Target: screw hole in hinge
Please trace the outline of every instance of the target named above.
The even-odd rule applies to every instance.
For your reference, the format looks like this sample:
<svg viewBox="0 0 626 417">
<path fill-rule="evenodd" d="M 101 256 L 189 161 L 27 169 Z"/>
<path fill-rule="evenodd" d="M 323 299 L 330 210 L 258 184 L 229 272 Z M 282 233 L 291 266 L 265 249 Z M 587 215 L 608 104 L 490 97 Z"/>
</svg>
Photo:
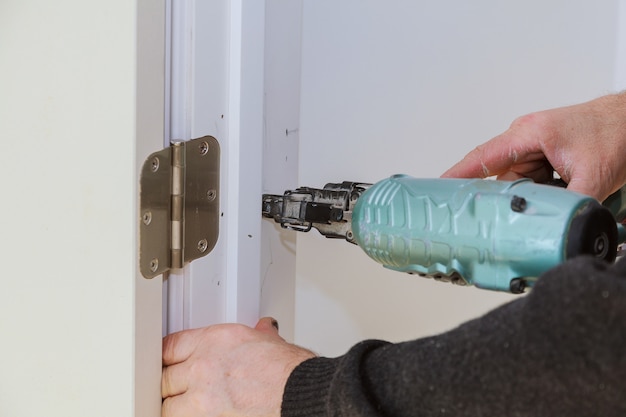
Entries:
<svg viewBox="0 0 626 417">
<path fill-rule="evenodd" d="M 151 272 L 156 272 L 158 268 L 159 262 L 157 258 L 155 258 L 150 261 L 150 268 Z"/>
<path fill-rule="evenodd" d="M 152 213 L 149 211 L 147 211 L 143 214 L 142 218 L 143 222 L 145 225 L 149 225 L 151 223 L 152 219 Z"/>
<path fill-rule="evenodd" d="M 210 201 L 214 201 L 217 195 L 217 194 L 216 190 L 212 189 L 207 192 L 207 199 Z"/>
<path fill-rule="evenodd" d="M 197 247 L 200 252 L 203 253 L 207 250 L 208 246 L 208 243 L 206 239 L 203 239 L 198 242 L 198 246 Z"/>
<path fill-rule="evenodd" d="M 208 142 L 204 141 L 202 141 L 199 146 L 199 151 L 201 155 L 205 155 L 207 154 L 209 149 L 209 145 Z"/>
<path fill-rule="evenodd" d="M 154 172 L 158 171 L 160 163 L 160 161 L 158 157 L 154 157 L 151 162 L 151 168 L 152 172 Z"/>
</svg>

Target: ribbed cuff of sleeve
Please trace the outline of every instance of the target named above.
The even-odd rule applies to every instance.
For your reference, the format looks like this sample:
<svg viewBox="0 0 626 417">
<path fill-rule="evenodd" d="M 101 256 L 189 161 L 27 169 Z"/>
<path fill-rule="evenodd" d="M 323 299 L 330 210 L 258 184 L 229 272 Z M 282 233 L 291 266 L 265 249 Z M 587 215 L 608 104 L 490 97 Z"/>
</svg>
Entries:
<svg viewBox="0 0 626 417">
<path fill-rule="evenodd" d="M 353 346 L 347 354 L 337 358 L 327 358 L 321 357 L 309 359 L 296 367 L 288 379 L 283 396 L 282 409 L 282 417 L 311 417 L 340 416 L 349 408 L 367 406 L 361 372 L 362 363 L 371 352 L 388 344 L 388 342 L 373 340 L 368 340 Z"/>
<path fill-rule="evenodd" d="M 302 363 L 293 371 L 288 380 L 285 389 L 282 405 L 281 417 L 298 417 L 323 416 L 327 414 L 327 407 L 330 388 L 332 384 L 332 380 L 341 358 L 332 359 L 319 357 L 310 359 Z"/>
</svg>

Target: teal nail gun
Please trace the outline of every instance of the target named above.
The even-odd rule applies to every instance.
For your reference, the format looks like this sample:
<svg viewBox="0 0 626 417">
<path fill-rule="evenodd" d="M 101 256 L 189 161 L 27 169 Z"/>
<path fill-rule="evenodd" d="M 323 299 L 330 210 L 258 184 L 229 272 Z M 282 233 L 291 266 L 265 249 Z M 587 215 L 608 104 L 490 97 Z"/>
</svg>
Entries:
<svg viewBox="0 0 626 417">
<path fill-rule="evenodd" d="M 527 178 L 512 182 L 477 179 L 419 179 L 404 175 L 396 175 L 375 184 L 348 182 L 327 185 L 322 189 L 303 187 L 277 195 L 264 194 L 262 201 L 262 215 L 273 219 L 284 228 L 300 231 L 308 231 L 315 228 L 326 237 L 344 239 L 359 246 L 373 259 L 390 269 L 462 285 L 474 285 L 481 288 L 517 293 L 531 287 L 542 273 L 568 259 L 585 254 L 613 262 L 622 243 L 626 242 L 626 230 L 621 223 L 626 217 L 626 186 L 614 194 L 602 205 L 593 198 L 551 185 L 537 184 Z"/>
</svg>

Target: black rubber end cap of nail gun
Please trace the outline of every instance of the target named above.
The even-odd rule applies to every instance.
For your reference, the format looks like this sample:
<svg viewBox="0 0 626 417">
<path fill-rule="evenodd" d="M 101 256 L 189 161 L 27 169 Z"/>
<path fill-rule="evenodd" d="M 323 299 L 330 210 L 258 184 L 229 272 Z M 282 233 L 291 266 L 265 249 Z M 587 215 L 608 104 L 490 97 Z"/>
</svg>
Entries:
<svg viewBox="0 0 626 417">
<path fill-rule="evenodd" d="M 574 216 L 569 229 L 566 246 L 566 260 L 581 255 L 591 255 L 608 262 L 612 262 L 616 259 L 618 235 L 616 221 L 611 212 L 605 207 L 596 202 L 590 202 Z"/>
</svg>

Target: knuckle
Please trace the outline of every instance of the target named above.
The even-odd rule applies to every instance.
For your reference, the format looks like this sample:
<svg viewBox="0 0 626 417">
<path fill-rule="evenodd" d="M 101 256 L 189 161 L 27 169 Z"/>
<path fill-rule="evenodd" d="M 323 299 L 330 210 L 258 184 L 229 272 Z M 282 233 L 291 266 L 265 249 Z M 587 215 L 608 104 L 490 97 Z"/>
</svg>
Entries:
<svg viewBox="0 0 626 417">
<path fill-rule="evenodd" d="M 163 355 L 165 356 L 171 352 L 172 352 L 175 345 L 174 342 L 174 338 L 170 336 L 168 336 L 163 339 L 162 350 L 163 348 Z"/>
<path fill-rule="evenodd" d="M 511 123 L 510 129 L 517 132 L 523 132 L 522 137 L 533 138 L 537 139 L 542 138 L 548 138 L 553 136 L 552 119 L 546 112 L 535 112 L 533 113 L 527 114 L 517 118 Z"/>
<path fill-rule="evenodd" d="M 171 398 L 165 398 L 162 403 L 161 412 L 161 417 L 167 417 L 174 416 L 172 409 L 173 399 Z"/>
<path fill-rule="evenodd" d="M 169 392 L 171 391 L 171 372 L 168 368 L 164 368 L 162 372 L 161 381 L 161 394 L 163 398 L 167 397 Z"/>
<path fill-rule="evenodd" d="M 540 112 L 534 112 L 536 113 L 531 113 L 515 118 L 511 124 L 511 128 L 525 127 L 529 126 L 533 126 L 541 124 L 541 120 L 542 118 Z"/>
<path fill-rule="evenodd" d="M 212 368 L 210 360 L 203 360 L 198 359 L 193 361 L 193 362 L 189 364 L 188 372 L 191 377 L 194 381 L 207 379 L 207 378 L 211 373 L 211 368 Z"/>
</svg>

